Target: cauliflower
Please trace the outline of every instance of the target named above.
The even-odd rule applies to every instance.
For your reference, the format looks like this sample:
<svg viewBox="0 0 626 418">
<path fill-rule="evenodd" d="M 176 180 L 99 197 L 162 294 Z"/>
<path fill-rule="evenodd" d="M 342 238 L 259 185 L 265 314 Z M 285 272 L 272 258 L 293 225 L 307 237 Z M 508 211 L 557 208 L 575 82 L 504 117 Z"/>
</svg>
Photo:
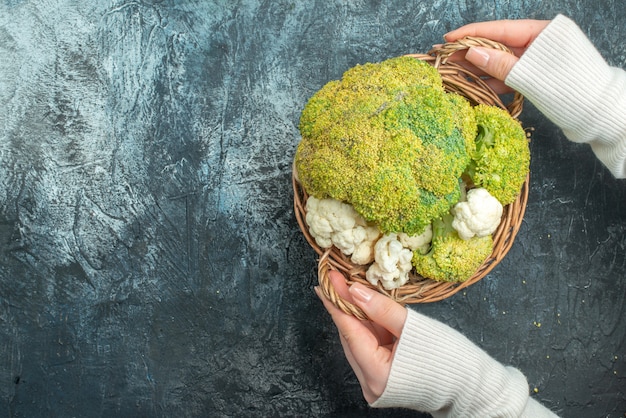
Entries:
<svg viewBox="0 0 626 418">
<path fill-rule="evenodd" d="M 452 222 L 452 227 L 457 231 L 460 238 L 467 240 L 475 236 L 482 237 L 492 234 L 497 228 L 500 223 L 503 211 L 503 205 L 484 188 L 477 188 L 467 191 L 467 201 L 457 203 L 454 207 L 452 211 L 454 218 Z"/>
<path fill-rule="evenodd" d="M 389 290 L 403 286 L 409 279 L 409 273 L 412 268 L 411 261 L 414 253 L 409 249 L 404 247 L 395 233 L 390 233 L 385 235 L 376 242 L 375 247 L 375 261 L 369 268 L 366 273 L 366 278 L 371 284 L 376 285 L 380 281 L 385 289 Z"/>
<path fill-rule="evenodd" d="M 475 148 L 466 172 L 476 186 L 487 189 L 491 195 L 497 198 L 503 206 L 515 201 L 526 178 L 529 171 L 530 157 L 530 151 L 526 134 L 520 123 L 514 119 L 504 110 L 497 107 L 482 104 L 474 107 L 474 112 L 478 126 L 478 132 L 475 143 Z"/>
<path fill-rule="evenodd" d="M 428 225 L 423 233 L 418 235 L 412 235 L 410 236 L 404 233 L 398 233 L 398 239 L 403 246 L 413 251 L 419 250 L 417 251 L 423 252 L 429 248 L 430 243 L 432 239 L 432 225 Z"/>
<path fill-rule="evenodd" d="M 345 255 L 352 255 L 351 261 L 357 264 L 370 264 L 374 259 L 374 245 L 381 234 L 377 227 L 366 223 L 364 219 L 356 212 L 352 206 L 334 199 L 320 199 L 310 196 L 307 200 L 306 206 L 307 212 L 305 220 L 313 237 L 318 245 L 323 248 L 329 248 L 334 245 Z"/>
<path fill-rule="evenodd" d="M 412 263 L 417 273 L 424 277 L 439 281 L 462 282 L 470 278 L 477 270 L 484 261 L 493 252 L 493 243 L 492 236 L 474 237 L 467 240 L 462 239 L 452 225 L 453 215 L 447 215 L 433 222 L 433 236 L 430 250 L 424 254 L 417 251 L 413 253 Z"/>
<path fill-rule="evenodd" d="M 351 256 L 351 261 L 355 263 L 355 264 L 364 265 L 370 264 L 375 258 L 375 245 L 381 234 L 380 230 L 374 226 L 367 226 L 365 229 L 365 239 L 356 246 Z"/>
</svg>

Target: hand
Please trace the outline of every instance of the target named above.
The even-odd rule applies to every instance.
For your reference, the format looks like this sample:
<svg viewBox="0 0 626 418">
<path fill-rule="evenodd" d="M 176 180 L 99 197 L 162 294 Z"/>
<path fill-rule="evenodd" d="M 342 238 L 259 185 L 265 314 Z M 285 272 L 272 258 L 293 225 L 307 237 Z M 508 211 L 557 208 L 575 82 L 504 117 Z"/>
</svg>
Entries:
<svg viewBox="0 0 626 418">
<path fill-rule="evenodd" d="M 406 308 L 385 296 L 359 283 L 355 283 L 348 287 L 341 273 L 330 270 L 329 275 L 332 284 L 339 295 L 347 301 L 359 306 L 370 319 L 370 321 L 362 321 L 351 315 L 345 313 L 324 297 L 319 288 L 314 288 L 317 294 L 330 314 L 339 332 L 340 340 L 347 359 L 358 379 L 367 402 L 372 403 L 382 395 L 387 383 L 395 350 L 407 316 Z"/>
<path fill-rule="evenodd" d="M 481 47 L 472 47 L 465 54 L 464 59 L 451 58 L 479 76 L 490 76 L 495 78 L 487 81 L 497 93 L 504 93 L 512 91 L 503 82 L 520 57 L 550 21 L 546 20 L 501 20 L 495 21 L 473 23 L 463 26 L 444 35 L 444 39 L 449 42 L 455 41 L 467 36 L 481 37 L 502 43 L 508 47 L 514 54 L 510 54 L 502 51 Z"/>
</svg>

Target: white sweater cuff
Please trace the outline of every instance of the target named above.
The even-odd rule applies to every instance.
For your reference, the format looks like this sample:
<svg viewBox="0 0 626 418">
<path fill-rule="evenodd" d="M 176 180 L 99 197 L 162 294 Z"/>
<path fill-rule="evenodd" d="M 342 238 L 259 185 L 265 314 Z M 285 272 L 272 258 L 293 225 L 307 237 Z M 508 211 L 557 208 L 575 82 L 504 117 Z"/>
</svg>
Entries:
<svg viewBox="0 0 626 418">
<path fill-rule="evenodd" d="M 503 366 L 461 334 L 446 325 L 410 310 L 396 351 L 386 389 L 380 398 L 370 406 L 377 407 L 403 407 L 431 413 L 435 417 L 473 416 L 490 417 L 515 417 L 524 416 L 524 411 L 529 403 L 541 410 L 544 416 L 554 417 L 552 413 L 529 399 L 527 380 L 517 369 Z"/>
<path fill-rule="evenodd" d="M 563 130 L 564 134 L 572 141 L 590 144 L 597 156 L 611 171 L 617 177 L 622 178 L 626 177 L 626 71 L 609 66 L 585 35 L 573 21 L 560 14 L 545 28 L 521 57 L 509 74 L 505 81 L 507 85 L 520 92 L 544 114 Z"/>
</svg>

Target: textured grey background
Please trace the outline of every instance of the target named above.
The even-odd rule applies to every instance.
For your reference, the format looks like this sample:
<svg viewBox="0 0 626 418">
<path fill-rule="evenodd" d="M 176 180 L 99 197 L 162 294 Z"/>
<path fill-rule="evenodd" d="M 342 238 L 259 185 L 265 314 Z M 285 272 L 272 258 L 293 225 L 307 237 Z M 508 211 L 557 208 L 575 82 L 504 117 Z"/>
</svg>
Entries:
<svg viewBox="0 0 626 418">
<path fill-rule="evenodd" d="M 131 416 L 160 417 L 173 416 L 420 416 L 408 411 L 369 410 L 338 343 L 334 328 L 311 290 L 316 280 L 316 257 L 299 232 L 293 216 L 289 166 L 298 138 L 298 113 L 313 92 L 351 66 L 411 52 L 425 52 L 448 31 L 466 22 L 504 18 L 551 18 L 560 11 L 574 18 L 612 64 L 626 68 L 626 9 L 620 0 L 366 1 L 137 1 L 1 0 L 0 5 L 0 417 Z M 567 142 L 559 130 L 528 104 L 521 119 L 533 128 L 531 193 L 526 217 L 511 253 L 486 279 L 442 303 L 413 307 L 461 330 L 498 359 L 523 369 L 536 398 L 566 417 L 623 417 L 626 412 L 626 182 L 614 180 L 585 147 Z"/>
</svg>

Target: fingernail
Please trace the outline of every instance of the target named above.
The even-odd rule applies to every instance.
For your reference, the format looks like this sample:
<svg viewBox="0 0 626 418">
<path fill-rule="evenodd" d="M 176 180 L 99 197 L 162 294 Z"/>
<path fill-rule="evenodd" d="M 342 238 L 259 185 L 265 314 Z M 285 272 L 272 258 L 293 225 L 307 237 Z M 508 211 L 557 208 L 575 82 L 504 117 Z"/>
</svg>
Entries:
<svg viewBox="0 0 626 418">
<path fill-rule="evenodd" d="M 471 47 L 466 54 L 466 59 L 471 62 L 475 65 L 480 68 L 485 68 L 487 65 L 490 57 L 488 53 L 484 48 L 476 47 Z"/>
<path fill-rule="evenodd" d="M 370 289 L 359 283 L 355 283 L 350 286 L 349 291 L 353 297 L 355 299 L 363 303 L 368 303 L 371 299 L 373 295 L 373 291 Z"/>
</svg>

